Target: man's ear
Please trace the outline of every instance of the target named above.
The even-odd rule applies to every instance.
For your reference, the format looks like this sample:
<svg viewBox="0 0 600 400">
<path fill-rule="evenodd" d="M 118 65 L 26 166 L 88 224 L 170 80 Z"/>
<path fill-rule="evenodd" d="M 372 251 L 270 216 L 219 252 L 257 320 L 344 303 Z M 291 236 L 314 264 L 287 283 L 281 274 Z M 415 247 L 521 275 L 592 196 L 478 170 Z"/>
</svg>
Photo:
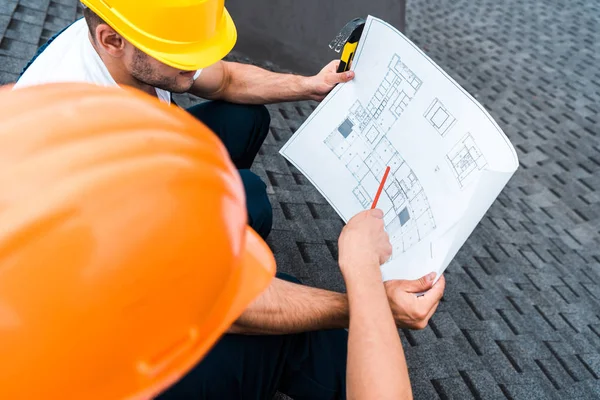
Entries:
<svg viewBox="0 0 600 400">
<path fill-rule="evenodd" d="M 106 52 L 115 57 L 120 57 L 125 49 L 126 43 L 125 39 L 112 28 L 106 24 L 99 24 L 96 28 L 96 44 L 102 49 Z"/>
</svg>

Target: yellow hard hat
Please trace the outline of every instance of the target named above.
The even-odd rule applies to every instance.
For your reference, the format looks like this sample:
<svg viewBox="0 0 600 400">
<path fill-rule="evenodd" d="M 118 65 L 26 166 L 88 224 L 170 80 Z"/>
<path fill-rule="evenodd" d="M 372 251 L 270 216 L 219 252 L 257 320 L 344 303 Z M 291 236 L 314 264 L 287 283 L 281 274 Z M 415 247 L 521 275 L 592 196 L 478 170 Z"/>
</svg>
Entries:
<svg viewBox="0 0 600 400">
<path fill-rule="evenodd" d="M 234 46 L 237 39 L 237 33 L 233 20 L 224 6 L 224 0 L 146 0 L 142 1 L 126 0 L 82 0 L 82 2 L 127 40 L 146 54 L 172 67 L 187 71 L 197 70 L 214 64 L 228 54 Z"/>
<path fill-rule="evenodd" d="M 223 144 L 208 128 L 184 111 L 164 104 L 141 92 L 77 83 L 61 83 L 0 92 L 0 309 L 0 400 L 40 399 L 131 400 L 151 399 L 187 373 L 249 305 L 269 284 L 275 272 L 275 260 L 266 243 L 248 226 L 243 183 Z"/>
</svg>

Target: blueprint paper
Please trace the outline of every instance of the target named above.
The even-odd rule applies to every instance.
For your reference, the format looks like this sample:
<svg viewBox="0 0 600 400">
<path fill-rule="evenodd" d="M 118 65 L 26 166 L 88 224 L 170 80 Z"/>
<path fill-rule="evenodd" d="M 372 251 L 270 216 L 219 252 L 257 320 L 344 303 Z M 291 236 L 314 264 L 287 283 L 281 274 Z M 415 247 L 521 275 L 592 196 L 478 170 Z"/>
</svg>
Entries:
<svg viewBox="0 0 600 400">
<path fill-rule="evenodd" d="M 441 275 L 518 168 L 517 154 L 506 136 L 484 108 L 402 34 L 385 22 L 369 16 L 352 67 L 356 74 L 354 81 L 336 87 L 281 150 L 281 154 L 299 169 L 325 197 L 345 222 L 361 211 L 370 208 L 386 168 L 390 166 L 391 170 L 377 207 L 385 212 L 384 222 L 393 247 L 393 256 L 382 268 L 384 280 L 399 279 L 417 279 L 432 271 Z"/>
</svg>

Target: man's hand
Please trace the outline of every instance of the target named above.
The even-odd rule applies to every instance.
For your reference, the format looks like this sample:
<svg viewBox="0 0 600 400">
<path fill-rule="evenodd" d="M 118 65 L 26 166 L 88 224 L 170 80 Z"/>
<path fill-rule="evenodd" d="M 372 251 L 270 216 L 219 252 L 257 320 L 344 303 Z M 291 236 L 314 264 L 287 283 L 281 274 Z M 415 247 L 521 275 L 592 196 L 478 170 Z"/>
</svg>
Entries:
<svg viewBox="0 0 600 400">
<path fill-rule="evenodd" d="M 381 283 L 381 277 L 380 266 L 388 260 L 392 253 L 392 247 L 390 243 L 388 234 L 384 231 L 383 211 L 375 209 L 361 212 L 351 219 L 344 228 L 341 234 L 338 242 L 339 246 L 339 262 L 342 273 L 346 279 L 361 276 L 372 276 L 377 277 Z"/>
<path fill-rule="evenodd" d="M 337 84 L 347 82 L 353 79 L 355 75 L 353 71 L 349 71 L 341 73 L 336 73 L 340 62 L 339 60 L 334 60 L 322 69 L 317 75 L 307 78 L 309 96 L 311 100 L 321 101 L 326 97 Z"/>
<path fill-rule="evenodd" d="M 396 324 L 399 328 L 424 329 L 437 308 L 445 290 L 445 279 L 443 276 L 432 286 L 436 274 L 432 273 L 415 281 L 399 280 L 389 281 L 385 283 L 387 293 L 391 308 Z M 425 292 L 424 296 L 417 297 L 416 293 L 422 293 Z"/>
</svg>

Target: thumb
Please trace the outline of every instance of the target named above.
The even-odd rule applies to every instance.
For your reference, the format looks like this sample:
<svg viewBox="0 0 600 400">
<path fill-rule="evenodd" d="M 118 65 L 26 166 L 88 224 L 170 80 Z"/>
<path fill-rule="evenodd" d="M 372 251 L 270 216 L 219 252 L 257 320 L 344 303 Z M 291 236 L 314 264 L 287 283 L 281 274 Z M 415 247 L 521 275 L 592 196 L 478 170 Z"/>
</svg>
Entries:
<svg viewBox="0 0 600 400">
<path fill-rule="evenodd" d="M 324 69 L 324 70 L 329 71 L 333 71 L 333 72 L 337 71 L 338 68 L 341 62 L 339 59 L 338 59 L 330 62 Z"/>
<path fill-rule="evenodd" d="M 379 219 L 383 219 L 384 215 L 383 211 L 380 209 L 369 209 L 371 210 L 367 210 L 367 214 L 372 217 Z"/>
<path fill-rule="evenodd" d="M 347 72 L 337 73 L 333 74 L 332 79 L 332 84 L 344 83 L 349 81 L 353 79 L 354 77 L 354 72 L 352 71 L 345 71 Z"/>
<path fill-rule="evenodd" d="M 445 289 L 445 280 L 443 275 L 438 281 L 429 291 L 419 298 L 422 303 L 429 309 L 429 316 L 430 318 L 437 307 L 437 305 L 443 296 Z"/>
<path fill-rule="evenodd" d="M 428 291 L 432 286 L 434 281 L 437 274 L 433 272 L 416 280 L 400 280 L 397 285 L 403 290 L 409 293 L 419 293 Z"/>
</svg>

